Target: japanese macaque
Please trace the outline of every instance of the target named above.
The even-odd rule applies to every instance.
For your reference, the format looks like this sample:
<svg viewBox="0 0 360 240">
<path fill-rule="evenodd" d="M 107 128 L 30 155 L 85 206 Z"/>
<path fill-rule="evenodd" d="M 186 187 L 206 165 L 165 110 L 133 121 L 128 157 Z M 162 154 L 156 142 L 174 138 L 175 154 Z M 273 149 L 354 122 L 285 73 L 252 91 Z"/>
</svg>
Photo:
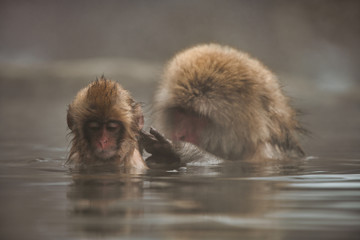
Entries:
<svg viewBox="0 0 360 240">
<path fill-rule="evenodd" d="M 81 165 L 88 165 L 106 163 L 114 163 L 126 169 L 146 169 L 147 167 L 140 153 L 138 141 L 139 134 L 144 124 L 144 119 L 140 105 L 133 100 L 128 91 L 124 90 L 118 83 L 101 77 L 86 87 L 79 91 L 72 103 L 69 106 L 67 114 L 67 123 L 73 137 L 68 162 L 74 162 Z"/>
<path fill-rule="evenodd" d="M 161 142 L 165 143 L 166 137 L 174 142 L 174 148 L 185 163 L 205 154 L 211 155 L 221 159 L 236 160 L 248 160 L 281 159 L 292 157 L 300 157 L 305 154 L 298 142 L 297 134 L 305 132 L 296 119 L 297 113 L 289 104 L 289 99 L 283 95 L 277 77 L 261 63 L 247 54 L 230 47 L 213 44 L 206 44 L 193 47 L 179 53 L 166 66 L 164 73 L 154 100 L 154 126 L 166 136 L 162 139 L 156 131 L 152 130 L 153 135 Z M 157 149 L 150 149 L 150 153 L 161 155 L 161 151 Z"/>
</svg>

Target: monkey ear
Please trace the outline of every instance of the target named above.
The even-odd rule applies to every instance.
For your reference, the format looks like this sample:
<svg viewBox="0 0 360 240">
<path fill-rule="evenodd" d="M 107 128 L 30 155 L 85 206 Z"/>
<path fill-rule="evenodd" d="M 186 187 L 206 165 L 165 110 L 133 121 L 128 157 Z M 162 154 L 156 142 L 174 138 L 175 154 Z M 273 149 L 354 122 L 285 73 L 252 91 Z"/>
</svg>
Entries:
<svg viewBox="0 0 360 240">
<path fill-rule="evenodd" d="M 141 130 L 143 128 L 144 124 L 144 117 L 142 113 L 139 117 L 138 115 L 137 121 L 138 129 Z"/>
<path fill-rule="evenodd" d="M 73 120 L 71 116 L 71 111 L 70 113 L 71 109 L 70 106 L 67 112 L 67 124 L 70 130 L 72 130 L 73 124 L 74 126 Z"/>
<path fill-rule="evenodd" d="M 134 103 L 133 99 L 131 103 L 135 117 L 136 125 L 137 123 L 138 130 L 141 130 L 143 128 L 144 124 L 144 117 L 142 111 L 141 105 L 140 104 L 135 102 Z"/>
</svg>

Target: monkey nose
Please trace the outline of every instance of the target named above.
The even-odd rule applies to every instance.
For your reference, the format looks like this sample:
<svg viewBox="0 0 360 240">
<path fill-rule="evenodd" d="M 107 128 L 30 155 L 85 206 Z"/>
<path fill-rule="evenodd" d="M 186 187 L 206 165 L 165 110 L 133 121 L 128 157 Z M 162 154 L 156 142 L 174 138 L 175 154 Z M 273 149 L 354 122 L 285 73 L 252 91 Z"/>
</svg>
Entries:
<svg viewBox="0 0 360 240">
<path fill-rule="evenodd" d="M 108 142 L 108 140 L 107 139 L 103 139 L 99 141 L 99 146 L 100 144 L 101 149 L 105 149 Z"/>
<path fill-rule="evenodd" d="M 173 133 L 173 137 L 172 135 L 173 140 L 178 141 L 185 141 L 186 139 L 186 134 L 182 133 L 184 132 L 176 131 L 177 132 Z"/>
</svg>

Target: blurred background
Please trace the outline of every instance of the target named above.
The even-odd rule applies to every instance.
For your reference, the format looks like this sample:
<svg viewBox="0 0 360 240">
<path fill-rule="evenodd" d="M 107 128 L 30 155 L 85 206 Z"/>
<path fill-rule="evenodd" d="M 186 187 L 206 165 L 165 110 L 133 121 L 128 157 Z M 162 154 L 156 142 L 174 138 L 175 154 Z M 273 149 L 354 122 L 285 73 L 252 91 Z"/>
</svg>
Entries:
<svg viewBox="0 0 360 240">
<path fill-rule="evenodd" d="M 309 155 L 326 155 L 347 154 L 359 156 L 360 136 L 360 65 L 360 1 L 354 0 L 252 0 L 225 0 L 172 1 L 158 0 L 150 1 L 140 0 L 136 1 L 88 0 L 84 1 L 20 0 L 0 0 L 0 142 L 3 149 L 20 146 L 20 155 L 43 155 L 33 145 L 43 149 L 57 148 L 63 154 L 67 146 L 66 109 L 77 91 L 102 74 L 109 78 L 120 81 L 124 87 L 128 88 L 137 100 L 143 102 L 145 114 L 149 119 L 151 112 L 151 99 L 164 64 L 177 52 L 195 44 L 213 42 L 232 46 L 249 53 L 260 60 L 278 75 L 286 91 L 293 99 L 293 104 L 304 112 L 302 122 L 313 134 L 302 141 Z"/>
<path fill-rule="evenodd" d="M 0 0 L 0 231 L 0 239 L 96 239 L 100 237 L 140 239 L 359 239 L 360 185 L 359 165 L 360 153 L 360 0 L 150 0 L 79 0 L 75 1 L 35 0 Z M 143 104 L 147 125 L 151 125 L 151 100 L 164 65 L 175 53 L 196 44 L 210 42 L 229 45 L 247 52 L 267 65 L 279 78 L 287 95 L 292 96 L 292 105 L 302 110 L 301 122 L 312 134 L 301 139 L 309 161 L 296 161 L 272 166 L 259 171 L 253 165 L 228 163 L 223 166 L 189 167 L 182 171 L 152 172 L 130 178 L 121 174 L 79 174 L 63 164 L 67 156 L 69 141 L 66 119 L 66 108 L 79 90 L 103 74 L 108 78 L 117 80 Z"/>
</svg>

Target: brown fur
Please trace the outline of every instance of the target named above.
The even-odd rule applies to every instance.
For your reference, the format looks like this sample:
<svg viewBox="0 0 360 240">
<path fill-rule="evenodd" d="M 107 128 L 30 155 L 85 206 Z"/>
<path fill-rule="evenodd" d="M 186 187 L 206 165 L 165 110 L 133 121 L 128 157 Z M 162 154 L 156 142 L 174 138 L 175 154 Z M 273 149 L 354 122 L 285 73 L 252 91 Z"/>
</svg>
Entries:
<svg viewBox="0 0 360 240">
<path fill-rule="evenodd" d="M 139 104 L 132 99 L 128 91 L 124 90 L 118 83 L 101 77 L 101 78 L 93 82 L 78 92 L 73 102 L 69 105 L 67 117 L 67 123 L 73 137 L 68 162 L 73 162 L 83 164 L 89 164 L 98 162 L 99 160 L 91 154 L 90 145 L 87 139 L 84 127 L 86 122 L 90 119 L 108 120 L 110 119 L 120 121 L 124 127 L 123 139 L 118 148 L 116 156 L 112 160 L 117 163 L 126 167 L 146 168 L 145 164 L 139 152 L 137 138 L 143 123 L 141 108 Z M 141 126 L 139 128 L 139 121 Z"/>
<path fill-rule="evenodd" d="M 288 98 L 282 93 L 277 77 L 261 63 L 247 54 L 226 46 L 222 46 L 215 44 L 208 44 L 193 47 L 177 54 L 166 66 L 163 77 L 156 94 L 154 104 L 157 128 L 164 132 L 166 136 L 170 137 L 171 127 L 168 123 L 172 109 L 179 107 L 208 118 L 211 122 L 211 126 L 205 131 L 201 142 L 198 146 L 209 152 L 225 159 L 248 159 L 271 158 L 282 158 L 286 156 L 300 156 L 305 155 L 297 140 L 296 133 L 304 131 L 296 119 L 296 112 L 290 107 Z"/>
</svg>

